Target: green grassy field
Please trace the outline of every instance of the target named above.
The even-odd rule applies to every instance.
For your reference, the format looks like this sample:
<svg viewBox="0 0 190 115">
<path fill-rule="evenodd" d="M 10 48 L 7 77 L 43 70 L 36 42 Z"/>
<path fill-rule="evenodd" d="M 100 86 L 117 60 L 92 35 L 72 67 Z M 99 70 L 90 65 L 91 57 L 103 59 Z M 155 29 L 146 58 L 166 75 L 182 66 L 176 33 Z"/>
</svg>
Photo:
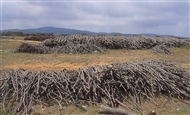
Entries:
<svg viewBox="0 0 190 115">
<path fill-rule="evenodd" d="M 25 37 L 15 37 L 15 35 L 13 40 L 12 37 L 1 37 L 0 42 L 0 68 L 4 70 L 8 70 L 12 69 L 23 68 L 29 70 L 41 71 L 42 70 L 58 70 L 67 69 L 69 70 L 81 68 L 85 68 L 90 65 L 102 65 L 123 62 L 135 62 L 143 60 L 154 59 L 159 60 L 159 59 L 172 61 L 186 69 L 190 71 L 190 47 L 187 46 L 179 48 L 171 48 L 172 55 L 165 55 L 155 54 L 149 50 L 109 50 L 105 52 L 100 53 L 84 54 L 63 54 L 65 53 L 59 54 L 55 53 L 47 54 L 40 54 L 18 53 L 12 52 L 17 48 L 23 43 L 39 44 L 41 42 L 31 41 L 26 41 L 22 39 Z M 146 102 L 140 105 L 145 111 L 156 110 L 158 115 L 190 115 L 190 101 L 186 100 L 183 102 L 176 99 L 173 99 L 163 106 L 163 105 L 167 100 L 161 96 L 161 98 L 155 98 L 159 105 L 157 106 L 149 102 Z M 87 106 L 87 111 L 85 112 L 75 106 L 71 105 L 62 110 L 65 114 L 69 114 L 73 115 L 77 114 L 84 115 L 94 115 L 98 114 L 98 110 L 100 107 L 100 105 L 92 106 Z M 41 106 L 36 106 L 35 110 L 31 113 L 34 115 L 57 115 L 58 108 L 56 104 L 50 107 L 45 107 L 45 110 L 41 110 Z M 0 115 L 3 114 L 3 111 L 0 111 Z M 141 113 L 137 113 L 137 115 Z"/>
</svg>

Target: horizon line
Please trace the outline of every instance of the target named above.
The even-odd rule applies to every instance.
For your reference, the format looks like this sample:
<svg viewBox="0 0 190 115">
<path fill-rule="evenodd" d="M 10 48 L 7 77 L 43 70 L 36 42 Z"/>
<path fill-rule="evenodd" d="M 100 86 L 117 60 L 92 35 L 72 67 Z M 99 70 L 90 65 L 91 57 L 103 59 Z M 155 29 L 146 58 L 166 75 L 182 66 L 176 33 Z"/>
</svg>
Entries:
<svg viewBox="0 0 190 115">
<path fill-rule="evenodd" d="M 126 35 L 124 34 L 138 35 L 152 34 L 156 36 L 156 35 L 161 36 L 171 36 L 178 37 L 189 38 L 190 40 L 190 36 L 181 36 L 177 35 L 165 34 L 159 34 L 146 32 L 144 33 L 127 33 L 113 32 L 97 32 L 85 30 L 74 29 L 70 28 L 59 27 L 51 26 L 45 26 L 41 27 L 36 27 L 30 28 L 20 29 L 16 28 L 18 29 L 13 28 L 11 29 L 6 29 L 0 30 L 2 33 L 2 31 L 13 30 L 19 30 L 23 31 L 21 30 L 32 29 L 47 28 L 51 28 L 66 29 L 75 30 L 80 31 L 84 31 L 94 33 L 98 33 L 96 34 L 100 33 L 107 34 L 111 34 L 116 33 L 117 34 L 121 34 Z"/>
</svg>

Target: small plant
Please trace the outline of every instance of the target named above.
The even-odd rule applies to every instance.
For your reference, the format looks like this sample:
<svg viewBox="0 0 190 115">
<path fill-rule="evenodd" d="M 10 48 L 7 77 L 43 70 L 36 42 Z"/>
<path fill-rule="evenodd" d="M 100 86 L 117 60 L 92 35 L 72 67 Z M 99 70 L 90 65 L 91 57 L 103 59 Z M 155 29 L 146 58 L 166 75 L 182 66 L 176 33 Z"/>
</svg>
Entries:
<svg viewBox="0 0 190 115">
<path fill-rule="evenodd" d="M 53 57 L 57 57 L 57 52 L 54 52 L 52 56 Z"/>
<path fill-rule="evenodd" d="M 0 115 L 7 115 L 2 109 L 0 112 Z"/>
<path fill-rule="evenodd" d="M 54 100 L 51 99 L 47 101 L 48 106 L 52 106 L 58 103 Z"/>
<path fill-rule="evenodd" d="M 39 112 L 34 112 L 33 115 L 43 115 Z"/>
<path fill-rule="evenodd" d="M 85 62 L 86 67 L 89 63 L 87 62 Z"/>
<path fill-rule="evenodd" d="M 9 115 L 10 114 L 9 111 L 0 110 L 0 115 Z"/>
<path fill-rule="evenodd" d="M 190 45 L 186 45 L 184 46 L 179 47 L 185 49 L 190 49 Z"/>
<path fill-rule="evenodd" d="M 54 113 L 52 112 L 47 112 L 47 115 L 52 115 Z"/>
</svg>

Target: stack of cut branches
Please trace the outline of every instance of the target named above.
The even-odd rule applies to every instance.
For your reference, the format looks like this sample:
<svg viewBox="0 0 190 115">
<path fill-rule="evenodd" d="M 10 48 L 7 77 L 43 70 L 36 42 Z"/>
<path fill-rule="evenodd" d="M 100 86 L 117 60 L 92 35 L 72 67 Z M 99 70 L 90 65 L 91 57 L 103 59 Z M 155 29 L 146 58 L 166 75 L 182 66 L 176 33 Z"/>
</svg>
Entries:
<svg viewBox="0 0 190 115">
<path fill-rule="evenodd" d="M 50 39 L 54 37 L 53 33 L 39 33 L 35 34 L 31 34 L 31 35 L 26 37 L 25 39 L 24 37 L 24 40 L 28 40 L 39 41 L 43 41 L 47 39 Z"/>
<path fill-rule="evenodd" d="M 129 102 L 138 109 L 140 109 L 138 104 L 145 101 L 149 101 L 155 104 L 157 104 L 154 97 L 164 95 L 169 98 L 173 97 L 180 99 L 190 99 L 190 76 L 188 76 L 183 68 L 177 66 L 171 62 L 163 61 L 158 61 L 152 60 L 150 61 L 145 61 L 137 63 L 119 63 L 110 65 L 89 67 L 86 69 L 81 69 L 69 71 L 65 70 L 59 71 L 40 71 L 38 72 L 28 71 L 21 69 L 16 70 L 12 70 L 6 73 L 4 77 L 0 81 L 0 88 L 1 100 L 4 110 L 8 109 L 13 110 L 13 113 L 20 113 L 24 112 L 26 113 L 30 112 L 31 107 L 37 104 L 42 104 L 48 106 L 48 101 L 55 100 L 61 108 L 67 103 L 64 102 L 71 102 L 75 104 L 80 101 L 87 101 L 93 103 L 102 103 L 109 106 L 114 107 L 118 106 L 119 104 L 123 105 L 127 107 L 123 102 L 125 101 Z M 13 109 L 11 107 L 12 103 L 14 103 Z"/>
<path fill-rule="evenodd" d="M 171 54 L 171 51 L 166 47 L 168 46 L 162 45 L 158 45 L 156 46 L 151 49 L 152 51 L 153 52 L 157 54 Z"/>
<path fill-rule="evenodd" d="M 77 35 L 70 35 L 57 37 L 53 39 L 47 40 L 42 43 L 46 46 L 54 47 L 52 46 L 64 46 L 64 45 L 72 43 L 77 44 L 88 44 L 88 43 L 96 45 L 99 47 L 110 49 L 149 49 L 157 45 L 161 45 L 162 44 L 167 46 L 168 47 L 178 47 L 186 45 L 190 45 L 190 41 L 186 39 L 179 39 L 175 37 L 151 37 L 142 35 L 126 36 L 121 36 L 123 35 L 117 36 L 113 36 L 99 35 L 95 35 L 91 36 L 85 35 L 75 34 Z"/>
<path fill-rule="evenodd" d="M 67 44 L 69 45 L 62 46 L 58 46 L 54 47 L 54 51 L 58 53 L 67 53 L 74 54 L 81 53 L 85 53 L 100 52 L 104 52 L 105 50 L 101 48 L 96 46 L 97 45 L 89 44 Z"/>
<path fill-rule="evenodd" d="M 188 45 L 190 45 L 190 41 L 186 39 L 181 39 L 174 37 L 151 37 L 142 35 L 126 36 L 118 35 L 112 36 L 100 35 L 96 35 L 90 36 L 82 34 L 75 34 L 71 35 L 59 36 L 52 39 L 48 39 L 43 42 L 42 45 L 48 47 L 55 49 L 53 50 L 55 51 L 69 53 L 90 53 L 96 51 L 102 51 L 106 49 L 150 49 L 156 46 L 157 45 L 164 45 L 168 47 L 178 47 Z M 80 47 L 80 50 L 75 50 L 79 48 L 77 47 Z M 85 50 L 88 48 L 90 51 Z M 26 50 L 20 50 L 24 52 Z M 62 50 L 59 49 L 61 48 Z"/>
<path fill-rule="evenodd" d="M 72 34 L 72 35 L 59 36 L 53 39 L 48 39 L 43 42 L 44 45 L 50 47 L 59 46 L 63 46 L 71 44 L 86 44 L 90 43 L 87 41 L 89 41 L 89 37 L 88 35 L 78 34 L 74 35 L 76 34 Z"/>
<path fill-rule="evenodd" d="M 13 52 L 19 52 L 34 53 L 42 53 L 40 54 L 52 53 L 53 51 L 53 49 L 52 48 L 41 45 L 35 45 L 26 43 L 22 43 L 19 47 L 20 48 L 18 48 Z"/>
</svg>

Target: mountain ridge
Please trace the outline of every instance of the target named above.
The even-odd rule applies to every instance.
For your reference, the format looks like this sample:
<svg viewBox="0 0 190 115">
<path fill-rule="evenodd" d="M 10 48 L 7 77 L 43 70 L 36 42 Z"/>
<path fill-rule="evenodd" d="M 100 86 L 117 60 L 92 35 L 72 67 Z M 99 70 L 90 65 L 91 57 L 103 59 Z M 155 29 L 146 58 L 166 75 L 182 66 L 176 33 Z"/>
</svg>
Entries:
<svg viewBox="0 0 190 115">
<path fill-rule="evenodd" d="M 64 28 L 52 27 L 49 26 L 45 27 L 34 28 L 26 29 L 12 29 L 0 30 L 0 33 L 9 31 L 14 32 L 23 32 L 23 34 L 29 34 L 44 33 L 53 33 L 55 37 L 56 36 L 60 34 L 83 34 L 92 35 L 97 34 L 112 35 L 119 34 L 127 36 L 135 35 L 139 35 L 154 36 L 174 36 L 172 35 L 160 35 L 152 33 L 148 33 L 132 34 L 125 33 L 113 32 L 109 33 L 105 32 L 93 32 L 84 30 L 70 29 Z M 179 37 L 181 36 L 177 36 L 175 37 Z M 183 37 L 186 38 L 188 37 Z"/>
</svg>

